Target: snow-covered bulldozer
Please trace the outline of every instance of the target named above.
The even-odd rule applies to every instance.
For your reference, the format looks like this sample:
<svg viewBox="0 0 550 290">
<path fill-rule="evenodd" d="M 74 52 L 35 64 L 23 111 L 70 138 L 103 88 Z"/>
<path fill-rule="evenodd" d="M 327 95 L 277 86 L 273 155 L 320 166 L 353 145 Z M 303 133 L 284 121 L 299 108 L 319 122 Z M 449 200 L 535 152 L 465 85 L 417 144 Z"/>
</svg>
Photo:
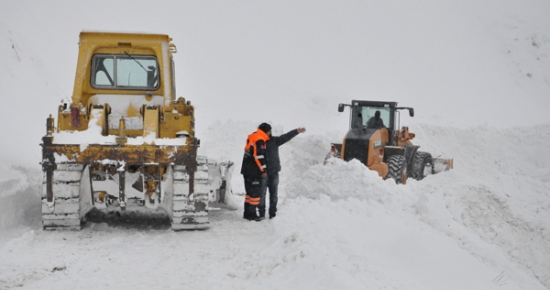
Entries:
<svg viewBox="0 0 550 290">
<path fill-rule="evenodd" d="M 418 151 L 420 146 L 412 144 L 411 140 L 416 136 L 409 131 L 408 127 L 404 126 L 400 129 L 400 110 L 408 110 L 410 116 L 414 117 L 414 109 L 409 107 L 398 107 L 396 102 L 353 100 L 351 104 L 339 104 L 338 111 L 343 112 L 346 106 L 350 107 L 350 128 L 341 144 L 332 142 L 331 149 L 324 160 L 326 164 L 332 156 L 346 161 L 357 159 L 370 169 L 376 171 L 383 179 L 392 178 L 398 183 L 406 183 L 408 176 L 419 181 L 428 175 L 448 170 L 453 168 L 453 160 L 439 157 L 435 158 L 429 153 Z"/>
<path fill-rule="evenodd" d="M 42 216 L 44 229 L 81 229 L 87 213 L 94 208 L 104 211 L 127 211 L 155 212 L 164 210 L 171 221 L 172 230 L 209 228 L 209 203 L 217 203 L 223 206 L 227 194 L 231 194 L 231 184 L 232 162 L 216 163 L 196 154 L 201 141 L 195 137 L 194 124 L 194 108 L 189 101 L 181 97 L 176 99 L 173 53 L 178 52 L 168 35 L 155 34 L 80 32 L 79 52 L 72 101 L 59 106 L 56 125 L 51 114 L 47 120 L 47 133 L 42 139 L 42 167 L 44 174 L 42 196 Z"/>
</svg>

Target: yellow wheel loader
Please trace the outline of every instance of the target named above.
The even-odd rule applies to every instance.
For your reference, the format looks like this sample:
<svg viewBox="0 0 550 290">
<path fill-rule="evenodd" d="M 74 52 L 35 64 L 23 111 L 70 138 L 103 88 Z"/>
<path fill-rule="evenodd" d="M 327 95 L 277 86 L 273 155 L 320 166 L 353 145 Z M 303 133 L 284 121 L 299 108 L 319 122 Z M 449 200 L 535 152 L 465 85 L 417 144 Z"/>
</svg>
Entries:
<svg viewBox="0 0 550 290">
<path fill-rule="evenodd" d="M 330 152 L 326 155 L 325 163 L 330 163 L 330 157 L 336 157 L 348 161 L 356 158 L 370 169 L 376 171 L 383 179 L 392 178 L 398 183 L 405 184 L 409 177 L 420 180 L 431 174 L 439 173 L 453 168 L 453 159 L 435 158 L 429 153 L 418 151 L 420 146 L 412 144 L 411 140 L 416 136 L 409 131 L 408 127 L 404 126 L 400 129 L 400 110 L 408 110 L 410 116 L 414 117 L 414 109 L 407 107 L 398 107 L 396 102 L 354 100 L 349 104 L 339 104 L 338 111 L 343 112 L 345 107 L 350 107 L 350 128 L 341 144 L 332 142 Z"/>
<path fill-rule="evenodd" d="M 56 123 L 51 114 L 46 123 L 47 131 L 42 140 L 42 168 L 44 173 L 42 196 L 42 217 L 44 229 L 81 229 L 87 214 L 93 208 L 108 212 L 117 211 L 165 212 L 170 219 L 173 230 L 192 229 L 205 229 L 209 227 L 209 202 L 224 206 L 226 195 L 231 193 L 230 182 L 233 162 L 216 163 L 196 154 L 200 142 L 195 136 L 195 125 L 194 109 L 190 101 L 176 97 L 173 54 L 178 51 L 168 35 L 123 33 L 81 32 L 74 88 L 71 103 L 59 105 Z"/>
</svg>

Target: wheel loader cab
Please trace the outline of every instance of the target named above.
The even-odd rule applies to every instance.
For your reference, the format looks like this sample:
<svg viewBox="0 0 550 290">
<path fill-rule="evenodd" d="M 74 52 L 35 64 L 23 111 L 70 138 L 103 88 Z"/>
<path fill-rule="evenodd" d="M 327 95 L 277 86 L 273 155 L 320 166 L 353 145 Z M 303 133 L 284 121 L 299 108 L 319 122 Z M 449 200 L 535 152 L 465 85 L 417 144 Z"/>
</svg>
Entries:
<svg viewBox="0 0 550 290">
<path fill-rule="evenodd" d="M 361 124 L 360 128 L 369 129 L 382 129 L 382 127 L 378 128 L 373 126 L 369 126 L 369 121 L 372 121 L 375 117 L 376 112 L 380 112 L 380 118 L 383 123 L 383 128 L 386 128 L 387 132 L 386 136 L 383 141 L 384 145 L 389 145 L 394 144 L 393 140 L 395 129 L 395 109 L 398 103 L 394 102 L 386 102 L 364 101 L 356 101 L 354 100 L 350 106 L 350 129 L 355 127 L 359 129 L 358 124 Z"/>
<path fill-rule="evenodd" d="M 369 129 L 378 129 L 387 128 L 387 138 L 384 139 L 384 146 L 397 146 L 398 140 L 396 140 L 396 132 L 399 133 L 401 129 L 400 127 L 400 114 L 399 110 L 408 110 L 410 118 L 414 116 L 414 109 L 409 107 L 397 107 L 397 102 L 367 101 L 363 101 L 353 100 L 351 105 L 339 104 L 338 111 L 343 112 L 345 106 L 350 106 L 350 128 L 357 128 L 361 127 Z M 375 126 L 373 121 L 378 111 L 380 115 L 379 117 L 383 123 L 383 126 Z"/>
</svg>

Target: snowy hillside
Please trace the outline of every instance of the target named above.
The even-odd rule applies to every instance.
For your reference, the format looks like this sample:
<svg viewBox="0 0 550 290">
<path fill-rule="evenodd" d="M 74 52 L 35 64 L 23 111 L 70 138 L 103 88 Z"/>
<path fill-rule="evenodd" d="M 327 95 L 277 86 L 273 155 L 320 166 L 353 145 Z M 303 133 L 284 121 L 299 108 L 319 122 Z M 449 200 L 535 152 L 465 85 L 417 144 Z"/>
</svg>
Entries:
<svg viewBox="0 0 550 290">
<path fill-rule="evenodd" d="M 550 149 L 550 33 L 550 1 L 534 1 L 388 2 L 279 1 L 275 2 L 206 2 L 160 1 L 137 5 L 131 1 L 97 1 L 85 3 L 61 0 L 52 2 L 0 1 L 0 85 L 4 93 L 0 110 L 3 138 L 0 158 L 0 289 L 86 289 L 91 288 L 238 289 L 550 289 Z M 242 211 L 212 210 L 210 230 L 190 232 L 172 232 L 166 219 L 127 215 L 121 217 L 94 215 L 80 232 L 42 232 L 39 193 L 41 186 L 39 138 L 45 133 L 45 117 L 56 112 L 60 100 L 70 98 L 76 60 L 78 33 L 82 30 L 113 30 L 169 33 L 180 50 L 176 56 L 178 92 L 196 105 L 197 134 L 201 140 L 200 154 L 221 160 L 232 160 L 240 165 L 245 137 L 263 121 L 271 122 L 276 135 L 303 125 L 308 130 L 281 148 L 282 166 L 278 217 L 257 223 L 242 220 Z M 413 141 L 424 151 L 455 159 L 454 170 L 402 185 L 383 180 L 356 161 L 321 165 L 330 143 L 341 141 L 348 126 L 348 113 L 337 113 L 336 105 L 355 99 L 388 100 L 416 108 L 415 118 L 403 117 L 401 122 L 417 135 Z M 238 167 L 232 179 L 236 193 L 244 191 Z"/>
</svg>

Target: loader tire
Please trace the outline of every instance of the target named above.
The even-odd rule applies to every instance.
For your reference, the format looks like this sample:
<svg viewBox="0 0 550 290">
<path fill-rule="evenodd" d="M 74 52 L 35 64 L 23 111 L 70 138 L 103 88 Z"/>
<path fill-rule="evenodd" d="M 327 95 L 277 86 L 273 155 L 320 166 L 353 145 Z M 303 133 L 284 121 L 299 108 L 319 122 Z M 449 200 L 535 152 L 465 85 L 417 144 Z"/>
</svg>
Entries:
<svg viewBox="0 0 550 290">
<path fill-rule="evenodd" d="M 393 155 L 389 157 L 388 157 L 387 161 L 388 165 L 388 173 L 387 178 L 391 178 L 394 179 L 397 184 L 405 184 L 408 176 L 407 175 L 407 167 L 406 160 L 405 156 L 399 155 Z"/>
<path fill-rule="evenodd" d="M 434 174 L 434 168 L 433 159 L 430 153 L 424 152 L 417 152 L 413 161 L 410 176 L 411 174 L 411 178 L 418 180 L 422 180 L 424 178 L 428 175 Z"/>
</svg>

